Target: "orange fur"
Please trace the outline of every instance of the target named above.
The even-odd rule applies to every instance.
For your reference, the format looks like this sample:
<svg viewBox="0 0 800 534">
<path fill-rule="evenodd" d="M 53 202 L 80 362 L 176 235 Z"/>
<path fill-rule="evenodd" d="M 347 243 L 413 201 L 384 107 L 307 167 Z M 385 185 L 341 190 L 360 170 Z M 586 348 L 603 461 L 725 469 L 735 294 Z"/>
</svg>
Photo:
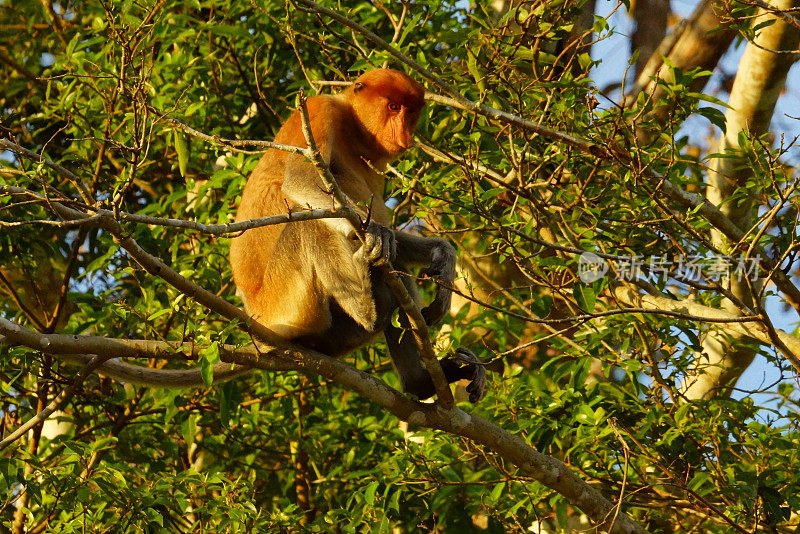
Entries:
<svg viewBox="0 0 800 534">
<path fill-rule="evenodd" d="M 362 269 L 352 265 L 353 244 L 333 225 L 343 222 L 327 220 L 300 222 L 249 230 L 232 240 L 230 255 L 234 280 L 249 313 L 288 339 L 322 331 L 331 326 L 331 290 L 370 293 L 369 281 Z M 372 219 L 387 226 L 391 220 L 383 201 L 384 178 L 368 167 L 364 159 L 380 170 L 390 160 L 412 144 L 412 136 L 423 102 L 424 88 L 400 72 L 379 68 L 358 79 L 356 84 L 338 95 L 312 97 L 307 102 L 312 134 L 324 158 L 331 167 L 342 190 L 357 206 L 371 206 Z M 321 186 L 315 170 L 303 157 L 271 149 L 262 158 L 248 179 L 237 216 L 237 221 L 285 213 L 288 206 L 294 209 L 333 207 L 331 199 L 320 196 Z M 305 148 L 299 111 L 295 111 L 283 125 L 275 138 L 275 142 Z M 330 255 L 337 268 L 342 288 L 329 288 L 320 282 L 319 254 Z M 289 192 L 283 185 L 291 179 L 293 189 Z M 402 108 L 398 112 L 390 109 L 389 103 Z M 307 189 L 298 191 L 295 183 Z M 364 317 L 371 317 L 366 308 Z"/>
<path fill-rule="evenodd" d="M 423 365 L 415 339 L 391 321 L 398 302 L 383 278 L 381 268 L 391 261 L 414 300 L 420 300 L 416 285 L 408 273 L 412 267 L 421 267 L 438 280 L 434 300 L 420 311 L 429 325 L 441 320 L 449 308 L 457 253 L 445 239 L 425 237 L 387 228 L 391 220 L 383 198 L 384 178 L 376 171 L 413 144 L 412 136 L 423 104 L 424 90 L 419 84 L 400 72 L 379 68 L 360 77 L 351 88 L 336 96 L 318 96 L 308 100 L 311 131 L 323 157 L 330 166 L 343 192 L 364 212 L 370 207 L 372 219 L 364 230 L 364 241 L 352 238 L 353 229 L 343 218 L 297 222 L 248 230 L 231 241 L 231 263 L 235 283 L 249 313 L 284 338 L 332 356 L 344 355 L 382 335 L 404 391 L 425 399 L 435 394 L 432 379 Z M 326 194 L 316 169 L 301 156 L 271 149 L 265 154 L 249 178 L 237 217 L 238 221 L 283 213 L 289 208 L 332 208 L 332 198 Z M 460 347 L 454 354 L 439 361 L 447 382 L 470 379 L 468 389 L 472 403 L 483 397 L 486 382 L 485 369 L 471 351 Z M 283 124 L 275 140 L 283 144 L 306 147 L 298 111 Z M 397 313 L 401 324 L 408 321 L 402 309 Z"/>
</svg>

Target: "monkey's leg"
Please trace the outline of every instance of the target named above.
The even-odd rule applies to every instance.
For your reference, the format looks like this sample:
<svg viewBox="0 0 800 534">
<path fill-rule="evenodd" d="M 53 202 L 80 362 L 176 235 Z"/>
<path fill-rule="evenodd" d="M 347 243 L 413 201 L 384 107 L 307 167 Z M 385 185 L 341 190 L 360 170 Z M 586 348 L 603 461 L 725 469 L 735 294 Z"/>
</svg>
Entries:
<svg viewBox="0 0 800 534">
<path fill-rule="evenodd" d="M 309 247 L 314 258 L 314 273 L 324 292 L 334 298 L 343 311 L 359 324 L 370 334 L 377 334 L 383 324 L 381 317 L 388 315 L 388 303 L 378 302 L 378 297 L 387 298 L 383 295 L 373 295 L 373 266 L 394 259 L 395 253 L 395 244 L 393 232 L 378 224 L 370 223 L 364 235 L 364 242 L 353 252 L 351 243 L 342 235 L 329 231 L 325 236 L 325 242 L 315 242 Z M 376 302 L 383 305 L 376 307 Z"/>
<path fill-rule="evenodd" d="M 435 390 L 430 374 L 423 367 L 418 347 L 412 333 L 391 324 L 391 314 L 396 307 L 396 303 L 392 297 L 393 306 L 379 320 L 384 326 L 384 336 L 394 367 L 400 378 L 403 391 L 416 396 L 421 400 L 434 396 Z M 484 366 L 473 353 L 466 349 L 459 348 L 450 356 L 441 359 L 440 364 L 448 383 L 464 379 L 472 381 L 467 387 L 470 401 L 474 403 L 481 399 L 485 392 L 486 379 Z M 419 292 L 411 277 L 403 273 L 401 279 L 415 302 L 419 303 Z M 382 294 L 391 295 L 389 288 L 382 282 L 375 286 L 376 301 L 380 302 Z M 408 326 L 409 322 L 404 312 L 400 309 L 399 324 Z"/>
<path fill-rule="evenodd" d="M 420 399 L 425 399 L 435 395 L 435 388 L 428 372 L 423 368 L 418 348 L 412 333 L 389 324 L 384 331 L 384 336 L 393 365 L 400 379 L 403 392 L 411 394 Z"/>
<path fill-rule="evenodd" d="M 434 395 L 435 391 L 430 375 L 423 367 L 418 348 L 412 334 L 390 324 L 384 331 L 385 338 L 393 364 L 400 378 L 402 386 L 404 392 L 414 395 L 420 399 L 425 399 Z M 486 379 L 486 373 L 484 365 L 468 349 L 458 348 L 453 355 L 441 359 L 440 363 L 448 384 L 463 379 L 471 380 L 466 389 L 469 394 L 469 400 L 474 403 L 480 400 L 485 395 Z"/>
</svg>

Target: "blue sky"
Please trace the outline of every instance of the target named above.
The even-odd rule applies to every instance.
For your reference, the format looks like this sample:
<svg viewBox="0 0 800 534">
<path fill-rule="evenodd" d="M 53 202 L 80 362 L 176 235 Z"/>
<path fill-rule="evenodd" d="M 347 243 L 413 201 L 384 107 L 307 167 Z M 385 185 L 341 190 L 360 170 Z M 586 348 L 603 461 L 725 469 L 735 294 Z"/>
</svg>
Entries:
<svg viewBox="0 0 800 534">
<path fill-rule="evenodd" d="M 592 77 L 598 87 L 605 87 L 611 83 L 621 81 L 630 58 L 629 37 L 636 26 L 623 8 L 610 15 L 609 24 L 614 30 L 613 34 L 596 44 L 592 54 L 595 59 L 602 59 L 602 63 L 592 71 Z M 789 73 L 786 85 L 787 89 L 778 101 L 773 119 L 773 128 L 776 132 L 785 134 L 787 141 L 800 134 L 800 122 L 789 115 L 800 116 L 800 69 L 796 63 Z M 776 381 L 780 375 L 776 367 L 759 355 L 739 382 L 738 387 L 745 390 L 758 389 Z M 743 42 L 725 54 L 704 91 L 726 101 L 728 95 L 720 92 L 720 82 L 724 74 L 734 74 L 745 47 Z M 713 128 L 704 117 L 692 117 L 685 125 L 682 133 L 688 136 L 693 143 L 707 144 L 709 138 L 715 139 L 719 137 L 719 130 Z M 784 311 L 784 306 L 776 297 L 767 300 L 767 309 L 777 328 L 792 332 L 798 325 L 798 318 L 794 311 Z M 688 16 L 695 8 L 699 1 L 673 0 L 671 4 L 672 10 L 681 16 Z M 607 16 L 617 5 L 616 1 L 598 0 L 596 15 Z M 757 394 L 752 396 L 759 405 L 774 407 L 773 395 Z M 800 149 L 795 148 L 786 156 L 790 163 L 800 162 Z M 733 396 L 742 397 L 746 393 L 738 392 Z"/>
</svg>

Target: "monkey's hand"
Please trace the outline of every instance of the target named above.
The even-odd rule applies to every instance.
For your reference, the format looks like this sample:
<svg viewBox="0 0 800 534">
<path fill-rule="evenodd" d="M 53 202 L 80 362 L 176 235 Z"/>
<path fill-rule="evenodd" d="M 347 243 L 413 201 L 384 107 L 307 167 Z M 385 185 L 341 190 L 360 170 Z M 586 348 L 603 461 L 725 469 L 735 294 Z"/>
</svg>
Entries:
<svg viewBox="0 0 800 534">
<path fill-rule="evenodd" d="M 397 254 L 397 245 L 394 233 L 393 231 L 373 221 L 368 224 L 364 234 L 364 240 L 359 249 L 355 252 L 354 256 L 368 264 L 378 266 L 395 261 Z"/>
<path fill-rule="evenodd" d="M 454 249 L 446 240 L 437 240 L 435 246 L 431 248 L 430 257 L 430 264 L 424 275 L 437 278 L 437 287 L 434 300 L 422 310 L 423 317 L 428 325 L 436 324 L 447 314 L 450 308 L 453 282 L 455 277 L 455 270 L 456 254 Z"/>
<path fill-rule="evenodd" d="M 466 387 L 469 397 L 470 402 L 475 403 L 482 399 L 485 394 L 486 386 L 486 372 L 485 367 L 480 361 L 472 352 L 465 348 L 459 347 L 452 355 L 441 359 L 440 364 L 448 382 L 464 379 L 470 380 L 470 384 Z"/>
</svg>

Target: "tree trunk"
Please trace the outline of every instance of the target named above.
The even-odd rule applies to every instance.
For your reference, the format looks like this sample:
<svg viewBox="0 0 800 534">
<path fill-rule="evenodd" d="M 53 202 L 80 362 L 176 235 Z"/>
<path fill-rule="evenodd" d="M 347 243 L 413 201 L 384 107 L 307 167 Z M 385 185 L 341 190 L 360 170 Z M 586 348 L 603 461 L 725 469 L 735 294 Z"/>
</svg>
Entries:
<svg viewBox="0 0 800 534">
<path fill-rule="evenodd" d="M 672 81 L 671 69 L 664 60 L 666 56 L 670 64 L 685 72 L 699 67 L 705 70 L 713 70 L 721 57 L 730 45 L 737 33 L 729 24 L 730 17 L 712 0 L 703 0 L 698 5 L 692 15 L 678 26 L 662 42 L 638 74 L 637 82 L 626 98 L 629 105 L 636 101 L 638 94 L 643 91 L 656 102 L 667 97 L 666 89 L 650 78 Z M 647 118 L 661 120 L 668 116 L 673 107 L 669 102 L 664 102 L 654 108 Z M 689 87 L 688 91 L 701 91 L 707 82 L 708 77 L 700 77 L 695 79 Z M 646 141 L 651 138 L 645 132 L 638 132 L 640 140 Z"/>
<path fill-rule="evenodd" d="M 726 114 L 726 130 L 719 140 L 718 154 L 736 155 L 740 148 L 738 136 L 743 131 L 756 138 L 768 131 L 777 98 L 783 89 L 788 71 L 796 58 L 796 54 L 773 52 L 796 50 L 800 39 L 800 31 L 778 17 L 777 22 L 761 29 L 754 41 L 748 44 L 739 65 L 730 98 L 730 107 Z M 712 331 L 706 337 L 703 343 L 703 352 L 695 367 L 685 380 L 682 390 L 689 399 L 697 399 L 712 395 L 729 394 L 730 388 L 752 361 L 755 353 L 746 344 L 749 338 Z M 707 199 L 746 232 L 755 221 L 756 210 L 751 196 L 730 200 L 754 173 L 743 157 L 714 158 L 708 177 Z M 758 281 L 752 282 L 745 276 L 731 276 L 723 282 L 746 307 L 758 306 L 758 295 L 761 285 Z M 735 256 L 743 252 L 717 231 L 711 230 L 712 243 L 723 252 Z M 800 6 L 799 0 L 773 0 L 770 5 L 782 10 Z M 743 311 L 727 298 L 723 304 L 725 310 L 740 315 Z M 777 17 L 761 10 L 754 25 Z"/>
<path fill-rule="evenodd" d="M 670 13 L 670 5 L 669 0 L 639 0 L 631 3 L 631 9 L 630 13 L 636 23 L 636 29 L 631 37 L 631 45 L 632 51 L 638 51 L 639 55 L 636 62 L 636 75 L 642 73 L 648 61 L 658 48 L 666 33 L 668 20 Z"/>
</svg>

